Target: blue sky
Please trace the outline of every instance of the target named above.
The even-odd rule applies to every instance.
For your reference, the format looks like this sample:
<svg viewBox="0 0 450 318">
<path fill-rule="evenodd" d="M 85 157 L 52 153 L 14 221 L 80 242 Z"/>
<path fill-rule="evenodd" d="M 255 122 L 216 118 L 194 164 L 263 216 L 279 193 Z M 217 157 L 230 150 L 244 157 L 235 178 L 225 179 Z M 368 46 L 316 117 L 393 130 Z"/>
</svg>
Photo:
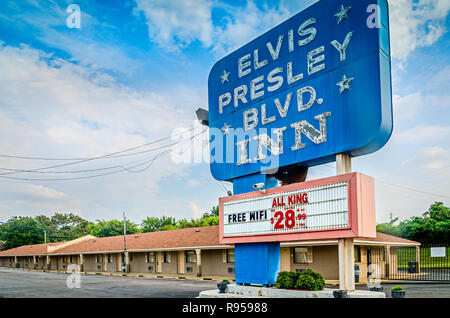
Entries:
<svg viewBox="0 0 450 318">
<path fill-rule="evenodd" d="M 212 65 L 220 58 L 278 24 L 316 1 L 296 1 L 138 0 L 72 1 L 4 0 L 0 5 L 0 154 L 56 158 L 84 158 L 110 153 L 169 136 L 176 129 L 193 127 L 195 120 L 194 111 L 199 107 L 207 108 L 207 78 Z M 403 219 L 423 213 L 434 200 L 450 204 L 450 33 L 450 2 L 443 0 L 391 0 L 390 7 L 394 114 L 394 133 L 386 146 L 375 154 L 354 159 L 353 170 L 376 177 L 377 222 L 387 221 L 390 213 Z M 175 163 L 165 156 L 142 173 L 124 172 L 98 178 L 66 181 L 47 181 L 2 179 L 0 183 L 0 222 L 14 215 L 52 214 L 56 212 L 74 212 L 90 220 L 120 218 L 124 210 L 131 219 L 138 222 L 147 216 L 197 217 L 212 207 L 231 185 L 218 183 L 211 177 L 207 163 Z M 102 168 L 148 160 L 149 152 L 138 156 L 92 161 L 68 167 L 74 170 Z M 55 165 L 54 161 L 34 160 L 0 157 L 0 168 L 30 169 Z M 73 3 L 79 5 L 81 12 L 81 28 L 68 29 L 66 8 Z M 12 176 L 28 179 L 73 177 L 73 174 L 20 173 Z M 311 169 L 309 179 L 334 175 L 333 164 Z"/>
</svg>

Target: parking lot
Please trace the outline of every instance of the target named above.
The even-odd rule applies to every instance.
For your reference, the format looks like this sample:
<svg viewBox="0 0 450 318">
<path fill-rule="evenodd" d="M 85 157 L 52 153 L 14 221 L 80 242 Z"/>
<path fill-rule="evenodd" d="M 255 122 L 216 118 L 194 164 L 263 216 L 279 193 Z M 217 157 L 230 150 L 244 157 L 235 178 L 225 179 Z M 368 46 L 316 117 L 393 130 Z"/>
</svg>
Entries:
<svg viewBox="0 0 450 318">
<path fill-rule="evenodd" d="M 54 298 L 66 297 L 64 298 L 81 297 L 85 298 L 96 297 L 104 298 L 119 297 L 182 298 L 193 298 L 198 296 L 199 292 L 205 290 L 216 289 L 217 281 L 209 281 L 189 279 L 151 278 L 96 275 L 80 275 L 80 288 L 68 288 L 66 282 L 69 275 L 64 273 L 42 272 L 7 269 L 0 269 L 0 298 L 20 297 L 33 298 L 37 297 Z M 407 298 L 450 298 L 450 284 L 434 283 L 395 282 L 382 284 L 386 297 L 390 298 L 390 290 L 393 286 L 402 285 L 406 291 Z M 358 285 L 356 289 L 367 290 L 366 285 Z M 328 286 L 335 289 L 335 286 Z"/>
<path fill-rule="evenodd" d="M 386 295 L 387 298 L 391 298 L 391 288 L 400 285 L 405 289 L 407 298 L 450 298 L 450 283 L 428 282 L 415 282 L 411 281 L 407 282 L 397 281 L 399 282 L 382 283 L 383 291 Z M 361 285 L 356 287 L 357 289 L 364 290 L 368 290 L 367 286 Z"/>
<path fill-rule="evenodd" d="M 81 297 L 85 298 L 94 297 L 125 297 L 178 298 L 190 298 L 197 297 L 200 291 L 217 288 L 215 281 L 167 279 L 147 278 L 95 275 L 88 275 L 82 274 L 80 277 L 80 288 L 68 288 L 66 284 L 68 274 L 62 273 L 28 271 L 23 270 L 0 269 L 0 298 L 11 297 L 24 297 L 28 298 L 43 297 L 47 298 L 72 297 Z"/>
</svg>

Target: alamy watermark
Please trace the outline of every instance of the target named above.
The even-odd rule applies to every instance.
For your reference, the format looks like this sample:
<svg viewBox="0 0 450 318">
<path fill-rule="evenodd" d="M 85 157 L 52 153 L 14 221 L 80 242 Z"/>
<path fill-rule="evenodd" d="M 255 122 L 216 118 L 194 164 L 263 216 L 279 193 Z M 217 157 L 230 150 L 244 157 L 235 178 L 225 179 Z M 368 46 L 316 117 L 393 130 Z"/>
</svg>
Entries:
<svg viewBox="0 0 450 318">
<path fill-rule="evenodd" d="M 380 28 L 379 17 L 379 11 L 380 13 L 379 6 L 376 4 L 371 4 L 369 5 L 368 6 L 366 12 L 370 14 L 367 19 L 366 21 L 367 27 L 372 29 L 375 28 Z"/>
<path fill-rule="evenodd" d="M 68 275 L 68 276 L 66 280 L 66 284 L 67 288 L 71 289 L 76 288 L 81 288 L 81 279 L 80 266 L 76 264 L 72 264 L 67 267 L 67 271 L 65 271 L 71 275 Z"/>
<path fill-rule="evenodd" d="M 72 29 L 75 28 L 80 29 L 81 27 L 81 10 L 79 5 L 75 4 L 71 4 L 67 7 L 66 12 L 70 14 L 69 15 L 66 20 L 66 23 L 67 27 Z"/>
</svg>

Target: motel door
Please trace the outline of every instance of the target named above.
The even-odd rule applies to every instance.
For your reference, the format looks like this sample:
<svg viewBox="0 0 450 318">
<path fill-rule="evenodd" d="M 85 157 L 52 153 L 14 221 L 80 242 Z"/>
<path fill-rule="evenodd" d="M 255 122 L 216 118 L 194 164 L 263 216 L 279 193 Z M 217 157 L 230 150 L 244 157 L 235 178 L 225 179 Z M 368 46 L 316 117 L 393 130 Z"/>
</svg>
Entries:
<svg viewBox="0 0 450 318">
<path fill-rule="evenodd" d="M 371 260 L 371 249 L 369 248 L 367 248 L 367 253 L 366 251 L 367 259 L 367 277 L 369 277 L 370 273 L 369 268 L 370 270 Z"/>
<path fill-rule="evenodd" d="M 288 247 L 282 247 L 284 248 L 280 248 L 280 271 L 290 271 L 290 248 Z"/>
<path fill-rule="evenodd" d="M 177 258 L 177 270 L 179 274 L 184 274 L 185 272 L 185 252 L 183 251 L 178 251 Z"/>
</svg>

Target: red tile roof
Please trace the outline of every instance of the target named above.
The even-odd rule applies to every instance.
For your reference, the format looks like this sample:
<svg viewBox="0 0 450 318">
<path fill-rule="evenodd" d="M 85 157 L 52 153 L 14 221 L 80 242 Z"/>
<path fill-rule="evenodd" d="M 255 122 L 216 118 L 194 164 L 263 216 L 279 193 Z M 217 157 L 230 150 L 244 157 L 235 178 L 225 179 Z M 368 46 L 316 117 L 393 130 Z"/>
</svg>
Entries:
<svg viewBox="0 0 450 318">
<path fill-rule="evenodd" d="M 408 244 L 412 244 L 416 245 L 421 243 L 419 242 L 409 240 L 395 236 L 379 232 L 376 233 L 376 238 L 358 238 L 358 240 L 381 242 L 393 243 L 394 246 L 395 244 L 396 243 Z"/>
<path fill-rule="evenodd" d="M 56 243 L 39 244 L 31 245 L 27 245 L 18 247 L 0 252 L 0 256 L 17 256 L 36 255 L 45 255 L 47 252 L 47 246 L 53 246 L 61 244 L 63 242 L 58 242 Z"/>
<path fill-rule="evenodd" d="M 219 230 L 218 226 L 210 226 L 208 227 L 202 227 L 163 231 L 155 232 L 132 234 L 126 236 L 126 242 L 127 250 L 165 249 L 182 248 L 200 247 L 219 246 Z M 123 251 L 124 247 L 124 240 L 123 235 L 109 237 L 99 238 L 89 240 L 60 249 L 51 254 L 64 254 L 86 252 L 84 253 L 93 252 Z"/>
<path fill-rule="evenodd" d="M 126 236 L 127 250 L 131 251 L 136 250 L 165 249 L 205 247 L 219 246 L 219 226 L 211 226 L 207 227 L 202 227 L 134 234 L 130 234 Z M 49 254 L 93 253 L 98 252 L 104 252 L 123 251 L 124 247 L 124 240 L 122 235 L 116 236 L 91 239 L 61 248 Z M 0 256 L 42 255 L 46 254 L 46 244 L 33 245 L 23 246 L 0 252 Z M 396 244 L 396 243 L 407 244 L 421 244 L 418 242 L 412 241 L 386 234 L 377 232 L 377 238 L 358 238 L 355 240 Z M 58 245 L 64 242 L 58 243 L 49 243 L 50 246 Z"/>
</svg>

